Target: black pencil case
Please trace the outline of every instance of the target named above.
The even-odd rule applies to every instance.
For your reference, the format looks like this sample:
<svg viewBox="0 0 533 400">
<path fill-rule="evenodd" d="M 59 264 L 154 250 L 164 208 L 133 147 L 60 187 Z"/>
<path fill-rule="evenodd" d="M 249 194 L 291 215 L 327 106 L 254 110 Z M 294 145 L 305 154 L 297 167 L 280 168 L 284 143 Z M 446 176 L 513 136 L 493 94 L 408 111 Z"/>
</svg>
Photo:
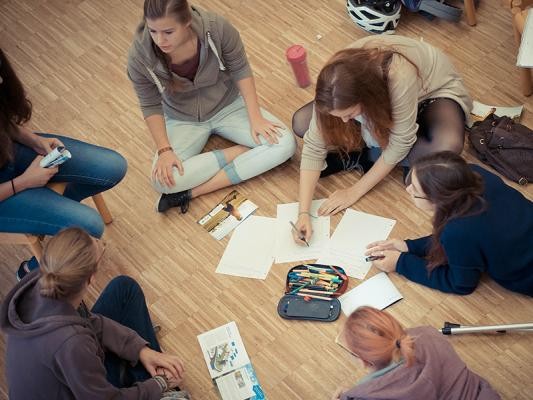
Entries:
<svg viewBox="0 0 533 400">
<path fill-rule="evenodd" d="M 339 317 L 341 309 L 341 302 L 336 298 L 332 298 L 331 300 L 309 299 L 307 300 L 303 297 L 288 294 L 282 297 L 279 302 L 277 310 L 279 315 L 283 318 L 288 319 L 321 321 L 326 322 L 335 321 Z"/>
<path fill-rule="evenodd" d="M 285 319 L 308 320 L 328 322 L 338 319 L 341 309 L 341 304 L 337 297 L 341 294 L 345 292 L 348 286 L 348 279 L 344 271 L 341 267 L 333 267 L 325 265 L 315 264 L 305 264 L 295 266 L 288 271 L 286 282 L 285 294 L 280 300 L 278 304 L 277 311 L 280 316 Z M 306 286 L 302 286 L 305 290 L 300 289 L 294 294 L 294 290 L 300 286 L 293 286 L 295 276 L 299 274 L 311 274 L 310 278 L 313 279 L 313 274 L 320 275 L 317 270 L 327 270 L 326 275 L 333 276 L 329 282 L 334 281 L 329 288 L 321 290 L 317 285 L 328 285 L 327 281 L 315 277 L 315 282 Z M 306 277 L 302 277 L 302 280 L 309 279 Z M 316 288 L 316 292 L 312 288 Z M 327 295 L 323 294 L 327 291 Z"/>
</svg>

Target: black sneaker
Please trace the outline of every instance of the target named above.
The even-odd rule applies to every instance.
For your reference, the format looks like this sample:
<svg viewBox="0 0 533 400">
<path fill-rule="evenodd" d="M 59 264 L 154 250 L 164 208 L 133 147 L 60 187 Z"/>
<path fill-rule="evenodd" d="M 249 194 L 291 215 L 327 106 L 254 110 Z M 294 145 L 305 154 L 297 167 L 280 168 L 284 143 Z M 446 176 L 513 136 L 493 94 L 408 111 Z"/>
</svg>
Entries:
<svg viewBox="0 0 533 400">
<path fill-rule="evenodd" d="M 190 201 L 192 198 L 191 193 L 191 189 L 184 191 L 175 193 L 167 194 L 162 194 L 157 204 L 156 208 L 158 212 L 165 212 L 171 208 L 176 207 L 180 207 L 182 213 L 186 213 L 188 210 Z"/>
</svg>

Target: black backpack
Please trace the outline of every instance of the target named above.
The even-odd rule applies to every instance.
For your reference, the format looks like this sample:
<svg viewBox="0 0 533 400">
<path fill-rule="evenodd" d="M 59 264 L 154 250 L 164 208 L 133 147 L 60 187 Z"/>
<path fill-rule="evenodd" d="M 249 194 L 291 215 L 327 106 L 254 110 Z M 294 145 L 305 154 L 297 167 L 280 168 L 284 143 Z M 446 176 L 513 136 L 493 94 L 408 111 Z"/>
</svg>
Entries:
<svg viewBox="0 0 533 400">
<path fill-rule="evenodd" d="M 499 117 L 491 113 L 482 121 L 475 122 L 471 129 L 469 138 L 472 145 L 478 158 L 485 163 L 491 166 L 503 175 L 515 182 L 524 185 L 533 181 L 533 130 L 521 124 L 515 122 L 510 118 L 506 116 Z"/>
</svg>

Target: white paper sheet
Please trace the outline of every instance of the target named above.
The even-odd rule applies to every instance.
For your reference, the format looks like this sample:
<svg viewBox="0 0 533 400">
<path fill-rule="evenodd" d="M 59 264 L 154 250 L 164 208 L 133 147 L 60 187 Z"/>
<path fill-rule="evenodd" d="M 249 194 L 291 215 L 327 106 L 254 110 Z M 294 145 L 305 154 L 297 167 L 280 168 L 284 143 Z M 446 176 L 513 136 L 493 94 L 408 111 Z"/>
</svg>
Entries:
<svg viewBox="0 0 533 400">
<path fill-rule="evenodd" d="M 339 297 L 342 310 L 347 317 L 360 306 L 371 306 L 381 310 L 403 298 L 401 294 L 392 282 L 385 272 L 381 272 L 365 281 L 343 295 Z"/>
<path fill-rule="evenodd" d="M 386 239 L 393 228 L 396 221 L 394 220 L 349 209 L 347 209 L 343 217 L 339 223 L 326 248 L 317 261 L 318 264 L 333 265 L 342 267 L 349 276 L 363 280 L 371 266 L 371 262 L 366 262 L 364 253 L 368 244 L 375 241 Z"/>
<path fill-rule="evenodd" d="M 313 234 L 309 242 L 309 247 L 297 245 L 294 241 L 292 233 L 293 229 L 289 221 L 295 222 L 298 218 L 298 203 L 290 203 L 286 204 L 281 204 L 277 205 L 275 260 L 276 263 L 281 263 L 315 259 L 319 256 L 327 244 L 329 239 L 330 227 L 330 216 L 325 216 L 311 219 L 313 230 Z M 316 216 L 318 209 L 325 199 L 320 200 L 314 200 L 311 205 L 310 211 L 311 215 Z"/>
<path fill-rule="evenodd" d="M 250 216 L 237 227 L 236 227 L 216 270 L 217 273 L 260 279 L 265 279 L 272 265 L 275 240 L 275 219 L 256 216 Z"/>
<path fill-rule="evenodd" d="M 533 68 L 533 9 L 530 8 L 527 13 L 526 19 L 524 24 L 524 28 L 523 32 L 521 36 L 521 41 L 518 53 L 517 60 L 517 66 L 529 68 Z"/>
</svg>

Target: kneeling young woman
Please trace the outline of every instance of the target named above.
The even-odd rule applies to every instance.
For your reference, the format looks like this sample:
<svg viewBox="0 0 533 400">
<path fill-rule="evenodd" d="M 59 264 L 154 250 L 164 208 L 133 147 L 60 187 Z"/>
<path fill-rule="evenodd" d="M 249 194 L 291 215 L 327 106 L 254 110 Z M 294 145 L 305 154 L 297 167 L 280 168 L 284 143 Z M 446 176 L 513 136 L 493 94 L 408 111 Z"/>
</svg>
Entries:
<svg viewBox="0 0 533 400">
<path fill-rule="evenodd" d="M 370 399 L 409 400 L 443 399 L 448 400 L 495 400 L 501 398 L 484 379 L 468 369 L 445 338 L 434 328 L 427 326 L 404 330 L 397 320 L 388 313 L 369 307 L 361 307 L 351 314 L 346 322 L 340 338 L 348 350 L 361 361 L 364 366 L 372 372 L 362 379 L 352 389 L 338 389 L 331 400 Z"/>
<path fill-rule="evenodd" d="M 432 235 L 413 240 L 404 240 L 393 239 L 370 244 L 367 253 L 384 258 L 373 262 L 375 266 L 387 272 L 395 271 L 413 281 L 445 292 L 468 294 L 475 290 L 482 274 L 486 273 L 500 285 L 512 291 L 533 296 L 533 204 L 518 191 L 506 185 L 499 177 L 479 166 L 467 164 L 460 156 L 450 152 L 441 152 L 421 158 L 413 165 L 406 189 L 418 208 L 433 212 L 433 230 Z"/>
<path fill-rule="evenodd" d="M 366 160 L 363 165 L 368 171 L 352 186 L 336 190 L 321 206 L 319 214 L 326 215 L 334 214 L 354 204 L 387 176 L 397 164 L 408 168 L 413 161 L 425 154 L 447 150 L 459 153 L 463 150 L 465 121 L 471 109 L 471 100 L 461 78 L 446 55 L 436 48 L 424 42 L 396 35 L 363 38 L 357 41 L 349 48 L 340 51 L 333 56 L 323 68 L 318 76 L 314 104 L 310 104 L 294 114 L 293 129 L 298 135 L 306 130 L 302 155 L 300 176 L 299 209 L 300 214 L 296 224 L 301 234 L 295 234 L 295 242 L 305 244 L 297 238 L 303 234 L 308 242 L 312 234 L 309 210 L 317 182 L 320 177 L 342 170 L 349 170 L 361 164 L 361 154 Z"/>
</svg>

